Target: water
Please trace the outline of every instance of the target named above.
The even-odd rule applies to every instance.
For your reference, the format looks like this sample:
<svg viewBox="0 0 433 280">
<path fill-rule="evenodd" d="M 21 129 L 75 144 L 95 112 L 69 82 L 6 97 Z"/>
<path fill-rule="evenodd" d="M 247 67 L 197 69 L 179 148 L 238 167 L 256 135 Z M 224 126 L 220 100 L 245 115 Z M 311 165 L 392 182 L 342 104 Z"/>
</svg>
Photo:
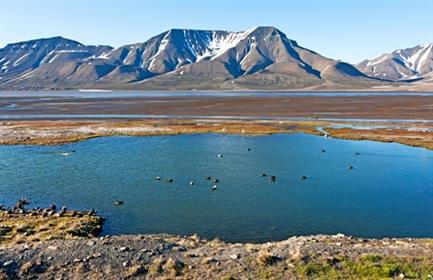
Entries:
<svg viewBox="0 0 433 280">
<path fill-rule="evenodd" d="M 328 233 L 341 233 L 366 237 L 433 237 L 433 151 L 395 144 L 366 141 L 347 141 L 302 134 L 250 137 L 207 134 L 193 135 L 142 137 L 104 137 L 67 145 L 43 147 L 33 146 L 0 146 L 0 203 L 11 206 L 19 197 L 30 197 L 33 206 L 48 206 L 53 203 L 79 209 L 95 209 L 107 219 L 104 228 L 105 234 L 152 233 L 198 234 L 207 238 L 218 237 L 227 241 L 258 242 L 283 239 L 293 235 Z M 221 180 L 216 191 L 210 190 L 213 184 L 204 178 L 213 175 Z M 276 182 L 260 176 L 263 172 L 277 177 Z M 124 205 L 116 206 L 113 202 L 117 199 L 124 200 Z M 154 176 L 162 176 L 162 182 L 155 181 Z M 174 183 L 165 183 L 167 178 L 174 178 Z M 195 186 L 189 186 L 190 180 L 195 180 Z M 307 180 L 299 180 L 302 175 L 308 176 Z M 217 158 L 220 152 L 224 158 Z M 355 169 L 349 170 L 351 164 Z"/>
<path fill-rule="evenodd" d="M 388 92 L 384 91 L 358 92 L 330 92 L 308 92 L 304 91 L 298 92 L 290 92 L 254 91 L 175 91 L 111 91 L 103 90 L 99 91 L 73 90 L 69 91 L 0 91 L 0 98 L 7 97 L 27 97 L 26 101 L 40 100 L 44 98 L 43 100 L 49 100 L 61 98 L 78 98 L 82 99 L 103 98 L 115 98 L 138 97 L 192 97 L 196 96 L 215 97 L 275 97 L 282 96 L 337 97 L 377 96 L 433 96 L 433 92 Z"/>
</svg>

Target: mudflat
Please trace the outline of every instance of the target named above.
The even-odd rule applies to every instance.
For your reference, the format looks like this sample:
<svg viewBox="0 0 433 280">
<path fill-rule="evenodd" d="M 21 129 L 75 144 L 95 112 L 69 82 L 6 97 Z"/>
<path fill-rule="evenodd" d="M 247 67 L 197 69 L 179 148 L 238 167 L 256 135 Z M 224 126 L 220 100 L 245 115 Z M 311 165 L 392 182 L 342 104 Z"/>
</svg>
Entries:
<svg viewBox="0 0 433 280">
<path fill-rule="evenodd" d="M 92 115 L 102 114 L 117 115 L 145 115 L 168 116 L 224 116 L 262 118 L 306 118 L 310 117 L 325 118 L 344 118 L 393 119 L 433 119 L 433 97 L 416 95 L 412 96 L 312 96 L 246 96 L 192 96 L 149 96 L 143 95 L 132 97 L 107 97 L 85 98 L 52 97 L 46 98 L 12 97 L 1 97 L 0 102 L 0 118 L 9 115 L 83 114 Z"/>
</svg>

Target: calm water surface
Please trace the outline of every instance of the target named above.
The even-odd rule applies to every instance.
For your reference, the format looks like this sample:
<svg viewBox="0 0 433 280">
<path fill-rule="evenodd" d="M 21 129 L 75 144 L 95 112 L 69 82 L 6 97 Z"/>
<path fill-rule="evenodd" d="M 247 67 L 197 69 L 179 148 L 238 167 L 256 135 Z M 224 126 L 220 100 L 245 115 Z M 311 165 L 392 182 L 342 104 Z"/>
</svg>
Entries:
<svg viewBox="0 0 433 280">
<path fill-rule="evenodd" d="M 283 239 L 295 235 L 341 232 L 357 236 L 372 237 L 394 236 L 433 237 L 433 151 L 394 144 L 365 141 L 346 141 L 301 134 L 249 137 L 207 134 L 199 135 L 144 137 L 104 137 L 67 145 L 46 147 L 28 146 L 0 146 L 0 203 L 10 206 L 21 197 L 30 197 L 33 206 L 66 205 L 71 208 L 86 209 L 94 208 L 107 219 L 104 229 L 106 234 L 143 233 L 155 233 L 198 234 L 208 238 L 219 237 L 225 240 L 254 242 Z M 204 179 L 209 175 L 220 179 L 217 191 L 210 190 L 213 184 Z M 261 177 L 262 172 L 277 176 L 276 182 L 272 183 L 268 178 Z M 112 203 L 117 199 L 123 200 L 125 205 L 117 206 Z M 162 182 L 155 181 L 154 176 L 162 176 Z M 308 176 L 307 180 L 300 180 L 300 176 Z M 191 180 L 196 181 L 194 186 L 188 185 Z M 174 183 L 164 181 L 173 177 Z M 349 170 L 351 164 L 355 169 Z"/>
</svg>

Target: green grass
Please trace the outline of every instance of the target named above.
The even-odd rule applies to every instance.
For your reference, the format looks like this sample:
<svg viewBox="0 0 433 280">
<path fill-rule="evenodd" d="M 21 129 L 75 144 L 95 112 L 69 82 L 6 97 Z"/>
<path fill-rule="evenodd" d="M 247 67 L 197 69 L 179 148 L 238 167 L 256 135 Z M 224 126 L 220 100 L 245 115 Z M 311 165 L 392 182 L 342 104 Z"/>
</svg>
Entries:
<svg viewBox="0 0 433 280">
<path fill-rule="evenodd" d="M 401 273 L 407 279 L 433 279 L 433 261 L 426 258 L 402 258 L 391 256 L 366 255 L 356 260 L 353 260 L 341 257 L 337 257 L 331 260 L 322 261 L 314 260 L 298 264 L 297 270 L 299 274 L 306 278 L 317 279 L 392 279 L 398 277 Z"/>
</svg>

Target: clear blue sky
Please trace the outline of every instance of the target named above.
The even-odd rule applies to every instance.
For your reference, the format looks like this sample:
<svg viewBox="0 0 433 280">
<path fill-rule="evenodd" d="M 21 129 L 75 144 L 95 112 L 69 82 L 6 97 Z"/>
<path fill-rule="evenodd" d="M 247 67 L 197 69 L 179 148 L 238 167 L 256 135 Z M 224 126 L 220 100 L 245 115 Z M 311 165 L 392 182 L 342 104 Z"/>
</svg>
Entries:
<svg viewBox="0 0 433 280">
<path fill-rule="evenodd" d="M 347 61 L 352 63 L 400 48 L 408 47 L 421 43 L 433 42 L 433 0 L 263 0 L 129 0 L 0 0 L 0 47 L 12 42 L 59 35 L 80 41 L 85 44 L 108 44 L 115 47 L 130 43 L 145 41 L 150 37 L 171 28 L 217 29 L 238 31 L 261 25 L 273 25 L 303 46 L 316 51 L 326 56 Z"/>
</svg>

